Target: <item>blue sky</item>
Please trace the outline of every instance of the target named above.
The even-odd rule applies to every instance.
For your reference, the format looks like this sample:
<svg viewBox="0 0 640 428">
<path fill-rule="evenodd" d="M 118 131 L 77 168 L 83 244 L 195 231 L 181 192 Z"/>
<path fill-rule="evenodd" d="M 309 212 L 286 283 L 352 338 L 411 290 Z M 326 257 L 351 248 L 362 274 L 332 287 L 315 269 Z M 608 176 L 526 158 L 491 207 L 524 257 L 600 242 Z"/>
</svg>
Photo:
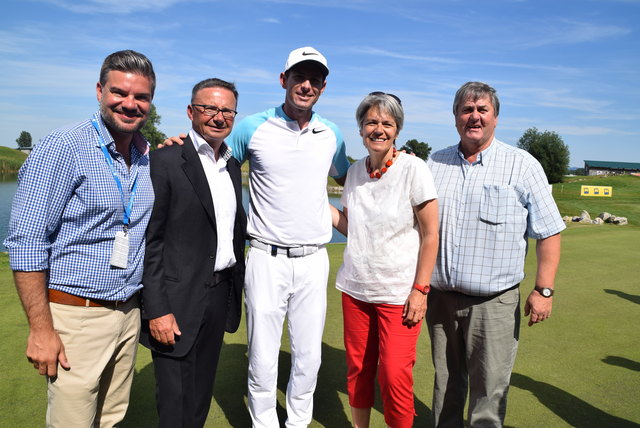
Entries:
<svg viewBox="0 0 640 428">
<path fill-rule="evenodd" d="M 496 137 L 513 145 L 529 126 L 557 132 L 571 149 L 571 166 L 582 167 L 585 160 L 640 162 L 640 84 L 640 25 L 640 0 L 511 0 L 474 2 L 453 0 L 360 1 L 340 0 L 136 0 L 3 0 L 0 29 L 0 144 L 13 148 L 21 130 L 29 131 L 36 142 L 55 128 L 85 119 L 97 108 L 95 85 L 102 60 L 113 51 L 132 48 L 147 55 L 155 65 L 158 83 L 154 102 L 162 118 L 160 129 L 169 136 L 186 131 L 190 125 L 185 112 L 193 85 L 204 78 L 217 77 L 236 82 L 239 90 L 239 118 L 282 103 L 285 95 L 277 80 L 289 50 L 310 44 L 325 54 L 331 70 L 326 91 L 314 109 L 340 127 L 347 142 L 347 154 L 357 159 L 365 155 L 353 114 L 362 97 L 375 89 L 393 93 L 401 97 L 407 118 L 398 142 L 414 138 L 429 143 L 435 151 L 458 142 L 451 107 L 456 89 L 468 80 L 482 80 L 497 88 L 502 103 Z"/>
</svg>

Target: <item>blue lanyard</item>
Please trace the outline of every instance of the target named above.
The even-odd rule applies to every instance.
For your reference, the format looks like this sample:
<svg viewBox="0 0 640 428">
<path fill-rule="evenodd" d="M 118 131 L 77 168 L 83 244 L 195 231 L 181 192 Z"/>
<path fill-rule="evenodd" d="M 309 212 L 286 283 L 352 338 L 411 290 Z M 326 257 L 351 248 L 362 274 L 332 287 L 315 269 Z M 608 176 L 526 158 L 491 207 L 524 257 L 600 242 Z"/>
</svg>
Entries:
<svg viewBox="0 0 640 428">
<path fill-rule="evenodd" d="M 124 193 L 121 181 L 117 174 L 110 154 L 107 149 L 103 138 L 100 132 L 97 120 L 93 117 L 92 123 L 98 134 L 100 146 L 107 163 L 109 166 L 113 177 L 119 189 L 124 212 L 123 215 L 123 221 L 126 231 L 130 221 L 130 217 L 133 207 L 134 200 L 137 189 L 137 182 L 138 176 L 136 172 L 128 204 L 125 204 L 124 197 Z"/>
</svg>

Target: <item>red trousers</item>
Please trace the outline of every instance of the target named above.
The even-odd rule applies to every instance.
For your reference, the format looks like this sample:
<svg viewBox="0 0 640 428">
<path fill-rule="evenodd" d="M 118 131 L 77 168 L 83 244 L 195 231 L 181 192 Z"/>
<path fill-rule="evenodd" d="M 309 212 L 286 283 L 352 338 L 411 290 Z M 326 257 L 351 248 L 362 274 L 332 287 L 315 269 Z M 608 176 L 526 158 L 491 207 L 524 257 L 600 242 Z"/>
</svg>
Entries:
<svg viewBox="0 0 640 428">
<path fill-rule="evenodd" d="M 375 380 L 377 371 L 383 403 L 385 422 L 392 428 L 412 427 L 415 414 L 412 370 L 416 360 L 416 346 L 422 324 L 410 328 L 402 324 L 403 305 L 375 304 L 363 302 L 343 293 L 342 298 L 344 325 L 344 339 L 347 363 L 347 387 L 350 405 L 355 408 L 370 408 L 374 405 L 375 389 Z"/>
</svg>

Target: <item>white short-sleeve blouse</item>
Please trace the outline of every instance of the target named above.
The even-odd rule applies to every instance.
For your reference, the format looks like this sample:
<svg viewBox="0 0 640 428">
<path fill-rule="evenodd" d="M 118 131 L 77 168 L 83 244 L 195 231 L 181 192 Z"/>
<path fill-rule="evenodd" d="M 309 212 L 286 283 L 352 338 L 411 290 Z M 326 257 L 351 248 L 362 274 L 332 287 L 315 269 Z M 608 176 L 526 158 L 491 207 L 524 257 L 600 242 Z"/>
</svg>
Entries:
<svg viewBox="0 0 640 428">
<path fill-rule="evenodd" d="M 365 158 L 358 161 L 349 169 L 341 202 L 348 210 L 348 236 L 343 265 L 339 269 L 336 280 L 336 288 L 363 302 L 403 305 L 411 290 L 416 270 L 420 241 L 419 230 L 413 207 L 437 197 L 432 175 L 425 162 L 416 157 L 401 152 L 395 162 L 380 179 L 371 179 L 366 170 Z"/>
</svg>

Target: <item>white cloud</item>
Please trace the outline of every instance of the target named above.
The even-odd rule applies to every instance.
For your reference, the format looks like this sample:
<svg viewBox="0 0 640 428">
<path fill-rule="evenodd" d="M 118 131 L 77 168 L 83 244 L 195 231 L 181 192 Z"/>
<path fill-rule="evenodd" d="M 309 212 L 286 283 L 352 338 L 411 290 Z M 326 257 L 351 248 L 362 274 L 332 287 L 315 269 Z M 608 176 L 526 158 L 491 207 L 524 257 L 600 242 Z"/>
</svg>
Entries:
<svg viewBox="0 0 640 428">
<path fill-rule="evenodd" d="M 574 110 L 582 112 L 596 113 L 607 107 L 611 103 L 605 99 L 599 98 L 591 98 L 574 95 L 573 91 L 569 89 L 557 87 L 521 87 L 513 86 L 507 89 L 499 91 L 503 103 L 507 98 L 513 107 L 522 108 L 533 108 L 546 107 L 564 110 Z"/>
<path fill-rule="evenodd" d="M 582 126 L 560 125 L 553 129 L 559 134 L 562 135 L 587 136 L 610 135 L 631 135 L 628 133 L 614 128 L 591 126 Z"/>
<path fill-rule="evenodd" d="M 89 14 L 106 13 L 123 15 L 141 11 L 158 10 L 163 10 L 176 4 L 194 1 L 192 0 L 138 0 L 134 1 L 126 0 L 85 0 L 81 1 L 71 0 L 40 0 L 43 2 L 48 3 L 69 11 L 80 14 Z"/>
<path fill-rule="evenodd" d="M 301 6 L 318 7 L 343 8 L 350 9 L 359 9 L 372 2 L 369 0 L 351 0 L 347 1 L 341 0 L 325 0 L 321 2 L 314 0 L 262 0 L 267 3 L 288 4 L 293 4 Z"/>
<path fill-rule="evenodd" d="M 360 54 L 385 57 L 389 58 L 431 62 L 451 64 L 458 64 L 460 61 L 442 57 L 427 56 L 419 55 L 412 55 L 389 51 L 371 47 L 363 46 L 350 48 L 349 51 L 355 54 Z"/>
<path fill-rule="evenodd" d="M 412 55 L 384 50 L 372 47 L 362 46 L 350 48 L 349 52 L 388 58 L 398 59 L 431 63 L 435 63 L 453 65 L 461 65 L 465 63 L 462 60 L 439 56 Z M 556 73 L 575 74 L 582 72 L 578 68 L 559 65 L 544 65 L 533 62 L 525 63 L 507 62 L 485 61 L 478 61 L 476 60 L 472 62 L 475 69 L 481 66 L 488 66 L 504 68 L 515 68 L 531 70 L 547 71 Z"/>
<path fill-rule="evenodd" d="M 3 66 L 4 70 L 10 69 L 12 74 L 5 74 L 5 71 L 0 71 L 0 85 L 2 89 L 3 97 L 31 95 L 49 96 L 54 94 L 58 95 L 62 94 L 66 97 L 86 93 L 87 89 L 91 91 L 98 79 L 99 67 L 94 64 L 84 65 L 77 63 L 69 63 L 65 65 L 53 64 L 47 64 L 35 61 L 6 61 Z"/>
<path fill-rule="evenodd" d="M 632 29 L 617 25 L 604 24 L 597 24 L 590 22 L 582 22 L 564 19 L 554 19 L 532 25 L 534 29 L 531 33 L 527 34 L 526 39 L 520 38 L 514 38 L 515 44 L 523 48 L 534 48 L 552 45 L 569 45 L 599 41 L 601 40 L 626 36 L 632 33 Z"/>
</svg>

